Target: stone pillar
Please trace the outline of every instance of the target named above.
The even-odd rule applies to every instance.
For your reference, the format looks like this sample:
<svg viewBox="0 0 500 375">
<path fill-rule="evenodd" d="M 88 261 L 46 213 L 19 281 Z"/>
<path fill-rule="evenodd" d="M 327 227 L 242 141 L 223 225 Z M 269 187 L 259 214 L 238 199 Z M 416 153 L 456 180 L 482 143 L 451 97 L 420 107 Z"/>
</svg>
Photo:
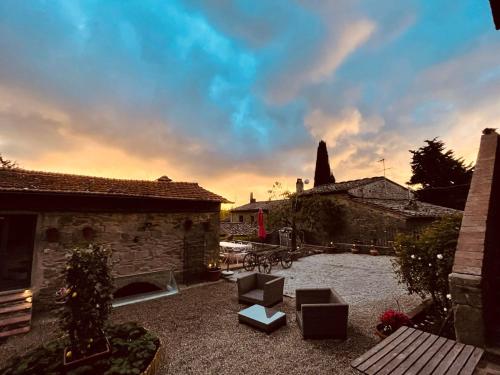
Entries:
<svg viewBox="0 0 500 375">
<path fill-rule="evenodd" d="M 483 262 L 487 243 L 487 233 L 488 219 L 491 213 L 495 165 L 499 136 L 493 132 L 482 136 L 478 157 L 465 209 L 454 262 L 453 272 L 449 277 L 450 289 L 452 295 L 456 337 L 459 342 L 479 346 L 485 346 L 485 336 L 484 305 L 485 297 L 483 288 L 485 275 Z"/>
</svg>

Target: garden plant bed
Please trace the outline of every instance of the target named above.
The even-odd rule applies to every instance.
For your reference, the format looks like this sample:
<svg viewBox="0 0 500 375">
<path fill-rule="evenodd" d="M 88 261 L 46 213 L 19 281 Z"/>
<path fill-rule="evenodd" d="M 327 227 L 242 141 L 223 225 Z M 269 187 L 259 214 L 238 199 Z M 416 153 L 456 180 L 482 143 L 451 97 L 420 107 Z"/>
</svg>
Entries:
<svg viewBox="0 0 500 375">
<path fill-rule="evenodd" d="M 455 334 L 453 326 L 453 315 L 449 316 L 447 321 L 446 321 L 448 313 L 442 311 L 433 304 L 429 302 L 424 302 L 419 310 L 410 317 L 414 328 L 422 330 L 429 333 L 445 337 L 449 339 L 455 340 Z"/>
<path fill-rule="evenodd" d="M 135 323 L 125 323 L 108 327 L 105 331 L 111 345 L 111 356 L 104 358 L 100 358 L 91 363 L 76 367 L 66 372 L 63 366 L 63 349 L 68 345 L 68 341 L 64 338 L 53 340 L 34 349 L 18 357 L 10 358 L 0 371 L 0 375 L 34 374 L 77 374 L 81 375 L 102 374 L 110 375 L 115 374 L 140 374 L 151 368 L 152 362 L 160 351 L 160 340 L 145 329 Z M 148 375 L 154 373 L 148 371 Z"/>
</svg>

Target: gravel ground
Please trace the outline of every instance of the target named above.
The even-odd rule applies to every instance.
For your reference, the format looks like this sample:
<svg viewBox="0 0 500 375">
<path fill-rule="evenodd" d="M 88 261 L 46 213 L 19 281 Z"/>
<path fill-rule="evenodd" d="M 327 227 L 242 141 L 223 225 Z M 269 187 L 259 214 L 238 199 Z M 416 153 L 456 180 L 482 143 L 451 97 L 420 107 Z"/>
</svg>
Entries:
<svg viewBox="0 0 500 375">
<path fill-rule="evenodd" d="M 295 264 L 289 272 L 297 271 L 293 279 L 310 286 L 333 285 L 351 304 L 349 319 L 348 339 L 343 342 L 331 340 L 303 340 L 297 327 L 294 314 L 294 299 L 285 297 L 284 302 L 276 307 L 287 313 L 287 325 L 268 335 L 238 323 L 237 312 L 245 307 L 237 302 L 236 284 L 223 281 L 182 290 L 179 295 L 115 309 L 112 315 L 113 322 L 137 321 L 157 334 L 165 346 L 165 360 L 159 371 L 163 374 L 354 374 L 348 363 L 377 343 L 373 330 L 380 313 L 387 308 L 396 308 L 395 296 L 403 309 L 407 310 L 418 303 L 417 299 L 405 295 L 400 288 L 395 288 L 392 276 L 365 268 L 370 259 L 374 269 L 387 270 L 387 260 L 382 257 L 364 257 L 359 255 L 348 265 L 342 263 L 344 254 L 304 258 Z M 28 334 L 11 338 L 0 346 L 0 363 L 12 355 L 24 352 L 28 349 L 58 335 L 56 322 L 46 317 L 35 317 L 33 330 Z M 319 272 L 315 267 L 313 272 L 300 272 L 301 268 L 307 269 L 311 262 L 322 267 Z M 355 285 L 354 291 L 342 284 L 342 280 Z M 361 293 L 366 298 L 363 304 L 355 293 Z M 324 272 L 333 265 L 327 280 Z"/>
<path fill-rule="evenodd" d="M 285 280 L 284 294 L 291 297 L 295 297 L 295 290 L 299 288 L 332 287 L 351 305 L 364 304 L 368 302 L 374 302 L 391 297 L 395 300 L 406 293 L 404 287 L 397 282 L 391 263 L 393 257 L 385 256 L 375 256 L 360 254 L 342 253 L 340 254 L 323 254 L 305 257 L 295 261 L 290 269 L 282 269 L 280 264 L 272 269 L 272 274 L 284 276 Z M 250 273 L 241 271 L 236 273 L 234 278 Z"/>
</svg>

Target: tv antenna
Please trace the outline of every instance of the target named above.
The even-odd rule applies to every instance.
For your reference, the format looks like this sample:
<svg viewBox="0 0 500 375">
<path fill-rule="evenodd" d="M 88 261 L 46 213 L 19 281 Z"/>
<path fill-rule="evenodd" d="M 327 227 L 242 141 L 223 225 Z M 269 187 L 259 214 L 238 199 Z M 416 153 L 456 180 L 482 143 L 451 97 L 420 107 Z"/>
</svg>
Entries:
<svg viewBox="0 0 500 375">
<path fill-rule="evenodd" d="M 378 162 L 382 163 L 383 168 L 384 186 L 384 194 L 386 198 L 387 196 L 387 184 L 386 171 L 391 169 L 393 168 L 386 168 L 385 159 L 386 158 L 381 158 L 383 159 L 378 160 Z"/>
</svg>

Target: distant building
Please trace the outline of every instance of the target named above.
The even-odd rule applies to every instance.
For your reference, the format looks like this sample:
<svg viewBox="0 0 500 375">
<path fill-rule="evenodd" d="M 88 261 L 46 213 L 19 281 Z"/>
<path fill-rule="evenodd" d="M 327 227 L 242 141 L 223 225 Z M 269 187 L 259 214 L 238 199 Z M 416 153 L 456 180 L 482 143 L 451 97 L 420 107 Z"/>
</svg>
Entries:
<svg viewBox="0 0 500 375">
<path fill-rule="evenodd" d="M 253 194 L 251 192 L 250 197 L 250 202 L 246 204 L 232 209 L 231 212 L 231 223 L 243 223 L 253 225 L 257 228 L 257 221 L 259 209 L 262 209 L 264 214 L 265 222 L 267 222 L 267 217 L 272 207 L 278 205 L 285 200 L 277 200 L 257 201 L 253 198 Z"/>
<path fill-rule="evenodd" d="M 384 246 L 394 239 L 396 232 L 413 232 L 418 233 L 422 228 L 438 218 L 446 215 L 463 213 L 460 211 L 417 201 L 413 193 L 406 188 L 384 177 L 374 177 L 323 185 L 304 191 L 302 181 L 297 180 L 297 189 L 300 197 L 306 197 L 317 194 L 329 197 L 344 209 L 343 226 L 331 240 L 338 243 L 355 243 L 374 244 Z M 266 216 L 277 205 L 282 204 L 283 200 L 256 202 L 251 195 L 251 202 L 231 210 L 231 222 L 252 223 L 256 222 L 258 210 L 262 208 Z"/>
<path fill-rule="evenodd" d="M 166 278 L 172 271 L 180 282 L 191 282 L 201 277 L 207 264 L 219 257 L 219 220 L 221 203 L 229 203 L 226 199 L 204 189 L 195 183 L 173 182 L 167 177 L 152 181 L 124 180 L 34 171 L 0 169 L 0 292 L 18 289 L 32 289 L 35 308 L 45 305 L 53 305 L 55 291 L 64 286 L 61 273 L 65 264 L 65 254 L 68 249 L 93 243 L 105 245 L 112 251 L 112 271 L 117 289 L 133 283 L 150 283 L 161 287 L 166 285 Z"/>
</svg>

